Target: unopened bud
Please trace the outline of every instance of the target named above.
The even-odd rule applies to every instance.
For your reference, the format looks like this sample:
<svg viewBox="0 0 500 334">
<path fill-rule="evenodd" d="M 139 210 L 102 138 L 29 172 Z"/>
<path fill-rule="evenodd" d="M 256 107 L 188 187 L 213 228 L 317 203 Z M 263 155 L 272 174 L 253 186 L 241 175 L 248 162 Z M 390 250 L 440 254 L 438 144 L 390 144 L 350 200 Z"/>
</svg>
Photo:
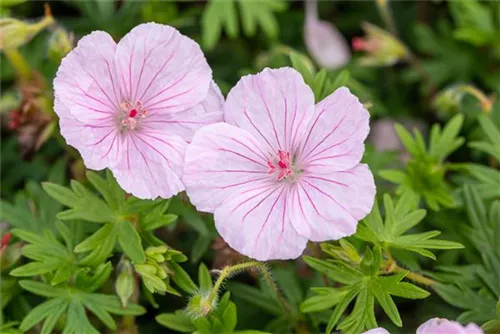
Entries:
<svg viewBox="0 0 500 334">
<path fill-rule="evenodd" d="M 443 90 L 437 94 L 433 100 L 432 104 L 433 108 L 437 110 L 440 119 L 447 119 L 460 111 L 461 103 L 465 94 L 466 93 L 457 86 L 453 86 Z"/>
<path fill-rule="evenodd" d="M 61 61 L 72 49 L 74 44 L 74 35 L 64 29 L 59 27 L 53 33 L 49 40 L 48 47 L 48 55 L 51 60 L 57 63 Z"/>
<path fill-rule="evenodd" d="M 120 299 L 123 307 L 126 307 L 128 302 L 129 298 L 133 295 L 135 286 L 134 281 L 134 275 L 132 266 L 128 260 L 121 261 L 119 268 L 119 274 L 117 280 L 116 278 L 115 287 L 116 292 Z"/>
<path fill-rule="evenodd" d="M 208 315 L 210 312 L 216 308 L 216 302 L 214 298 L 211 302 L 208 295 L 204 295 L 199 293 L 191 297 L 187 305 L 186 309 L 186 313 L 194 319 Z"/>
<path fill-rule="evenodd" d="M 400 61 L 409 57 L 409 52 L 405 45 L 392 34 L 389 32 L 372 24 L 364 22 L 362 27 L 366 35 L 364 38 L 355 37 L 352 41 L 352 46 L 354 51 L 364 51 L 367 53 L 360 60 L 360 64 L 366 66 L 390 66 Z"/>
<path fill-rule="evenodd" d="M 167 246 L 163 245 L 154 247 L 149 247 L 145 250 L 145 254 L 148 256 L 152 256 L 156 254 L 162 254 L 166 252 L 167 252 L 168 248 Z"/>
<path fill-rule="evenodd" d="M 4 18 L 0 19 L 0 50 L 17 48 L 25 44 L 41 31 L 55 22 L 50 12 L 50 8 L 46 6 L 45 18 L 35 23 L 30 23 L 12 18 Z"/>
</svg>

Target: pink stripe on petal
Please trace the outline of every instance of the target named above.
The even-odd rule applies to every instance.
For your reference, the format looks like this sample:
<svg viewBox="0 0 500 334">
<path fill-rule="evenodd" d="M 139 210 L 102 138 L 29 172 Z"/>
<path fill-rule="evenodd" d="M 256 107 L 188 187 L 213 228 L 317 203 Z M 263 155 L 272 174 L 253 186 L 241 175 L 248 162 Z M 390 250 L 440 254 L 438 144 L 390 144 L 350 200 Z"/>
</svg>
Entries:
<svg viewBox="0 0 500 334">
<path fill-rule="evenodd" d="M 312 91 L 304 82 L 301 75 L 290 67 L 276 70 L 267 69 L 256 75 L 250 75 L 243 77 L 229 93 L 224 106 L 225 121 L 248 131 L 256 138 L 269 145 L 270 153 L 274 154 L 281 150 L 292 152 L 295 137 L 300 136 L 304 133 L 309 119 L 313 114 L 314 98 Z M 295 102 L 293 108 L 290 108 L 291 100 Z"/>
</svg>

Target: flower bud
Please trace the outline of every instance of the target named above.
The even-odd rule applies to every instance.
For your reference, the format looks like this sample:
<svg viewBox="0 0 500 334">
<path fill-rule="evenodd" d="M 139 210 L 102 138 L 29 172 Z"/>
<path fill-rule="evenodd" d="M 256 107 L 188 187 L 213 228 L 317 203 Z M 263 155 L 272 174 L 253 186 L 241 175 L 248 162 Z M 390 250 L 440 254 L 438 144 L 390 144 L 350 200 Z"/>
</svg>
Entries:
<svg viewBox="0 0 500 334">
<path fill-rule="evenodd" d="M 30 23 L 12 18 L 4 18 L 0 19 L 0 50 L 17 48 L 25 44 L 41 31 L 55 22 L 51 14 L 50 9 L 47 4 L 44 18 L 38 22 L 34 23 Z"/>
<path fill-rule="evenodd" d="M 58 63 L 70 52 L 73 47 L 74 43 L 74 35 L 71 33 L 60 27 L 54 31 L 49 40 L 48 47 L 48 55 L 51 60 Z"/>
<path fill-rule="evenodd" d="M 458 86 L 453 86 L 443 90 L 436 95 L 432 102 L 433 108 L 437 110 L 440 119 L 447 119 L 460 111 L 461 103 L 465 94 L 464 90 L 458 89 L 457 90 Z"/>
<path fill-rule="evenodd" d="M 328 22 L 320 20 L 318 16 L 317 0 L 307 0 L 305 6 L 306 16 L 305 20 L 304 35 L 305 44 L 309 53 L 316 62 L 322 67 L 328 69 L 335 69 L 343 66 L 349 62 L 351 58 L 351 53 L 347 42 L 345 38 L 333 25 Z"/>
<path fill-rule="evenodd" d="M 366 66 L 390 66 L 400 61 L 409 57 L 409 52 L 405 45 L 389 32 L 369 23 L 363 23 L 362 27 L 366 35 L 363 39 L 358 37 L 352 39 L 352 46 L 354 51 L 365 51 L 367 54 L 360 59 L 360 64 Z"/>
<path fill-rule="evenodd" d="M 133 294 L 135 289 L 133 268 L 129 260 L 123 260 L 119 266 L 119 274 L 116 280 L 115 284 L 115 288 L 116 292 L 120 299 L 123 307 L 126 307 L 129 299 Z"/>
<path fill-rule="evenodd" d="M 210 300 L 209 296 L 199 293 L 191 297 L 187 305 L 186 309 L 186 313 L 194 319 L 208 315 L 210 312 L 216 308 L 216 299 Z"/>
</svg>

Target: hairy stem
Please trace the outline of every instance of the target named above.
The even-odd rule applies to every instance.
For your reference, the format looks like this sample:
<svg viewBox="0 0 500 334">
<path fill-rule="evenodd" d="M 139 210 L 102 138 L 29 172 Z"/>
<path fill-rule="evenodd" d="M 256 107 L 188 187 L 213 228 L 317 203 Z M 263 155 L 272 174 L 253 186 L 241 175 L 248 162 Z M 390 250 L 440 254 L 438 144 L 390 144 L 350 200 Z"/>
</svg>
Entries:
<svg viewBox="0 0 500 334">
<path fill-rule="evenodd" d="M 247 269 L 256 268 L 261 272 L 265 280 L 269 285 L 275 294 L 279 302 L 283 309 L 286 313 L 290 313 L 290 307 L 287 303 L 282 297 L 276 284 L 272 278 L 270 273 L 266 265 L 260 262 L 256 261 L 250 261 L 230 266 L 228 266 L 221 270 L 218 278 L 210 292 L 207 300 L 208 304 L 214 303 L 217 299 L 219 290 L 225 280 L 234 274 Z"/>
<path fill-rule="evenodd" d="M 220 289 L 223 282 L 227 278 L 233 274 L 250 268 L 255 268 L 255 267 L 259 268 L 263 265 L 257 261 L 250 261 L 230 266 L 226 266 L 222 271 L 221 269 L 220 274 L 215 284 L 210 292 L 208 299 L 208 303 L 213 303 L 217 298 L 219 289 Z"/>
</svg>

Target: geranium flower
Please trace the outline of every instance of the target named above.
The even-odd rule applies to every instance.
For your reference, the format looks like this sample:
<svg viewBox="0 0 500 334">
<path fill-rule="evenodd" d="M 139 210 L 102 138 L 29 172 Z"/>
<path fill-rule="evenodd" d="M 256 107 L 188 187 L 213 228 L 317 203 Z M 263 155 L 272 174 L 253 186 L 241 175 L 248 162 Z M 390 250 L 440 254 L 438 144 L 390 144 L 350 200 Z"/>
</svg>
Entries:
<svg viewBox="0 0 500 334">
<path fill-rule="evenodd" d="M 345 65 L 351 60 L 351 53 L 346 39 L 331 23 L 319 19 L 317 0 L 305 0 L 305 7 L 304 41 L 308 51 L 315 61 L 322 67 L 328 69 L 335 69 Z"/>
<path fill-rule="evenodd" d="M 61 132 L 69 144 L 79 150 L 88 169 L 110 168 L 123 189 L 140 198 L 170 197 L 184 189 L 181 179 L 185 149 L 195 130 L 201 126 L 222 120 L 222 94 L 211 80 L 211 70 L 198 44 L 171 27 L 147 22 L 136 27 L 117 44 L 107 33 L 98 31 L 84 37 L 79 41 L 78 46 L 63 59 L 54 81 L 55 95 L 55 110 L 60 118 Z"/>
<path fill-rule="evenodd" d="M 369 115 L 357 98 L 346 88 L 340 88 L 315 106 L 313 92 L 304 82 L 300 74 L 290 67 L 274 70 L 266 69 L 260 74 L 244 76 L 230 92 L 224 105 L 225 123 L 209 125 L 199 130 L 187 150 L 183 180 L 192 202 L 200 211 L 214 212 L 215 224 L 220 234 L 231 247 L 243 254 L 259 260 L 296 258 L 302 253 L 308 240 L 319 241 L 341 238 L 355 233 L 357 223 L 371 210 L 375 193 L 375 187 L 373 177 L 368 167 L 360 162 L 364 149 L 364 141 L 369 131 Z"/>
<path fill-rule="evenodd" d="M 440 318 L 432 318 L 418 327 L 416 334 L 482 334 L 484 333 L 480 327 L 475 324 L 471 323 L 466 326 L 462 326 L 460 323 Z"/>
<path fill-rule="evenodd" d="M 361 334 L 390 334 L 387 330 L 381 327 L 378 327 L 364 332 Z"/>
</svg>

